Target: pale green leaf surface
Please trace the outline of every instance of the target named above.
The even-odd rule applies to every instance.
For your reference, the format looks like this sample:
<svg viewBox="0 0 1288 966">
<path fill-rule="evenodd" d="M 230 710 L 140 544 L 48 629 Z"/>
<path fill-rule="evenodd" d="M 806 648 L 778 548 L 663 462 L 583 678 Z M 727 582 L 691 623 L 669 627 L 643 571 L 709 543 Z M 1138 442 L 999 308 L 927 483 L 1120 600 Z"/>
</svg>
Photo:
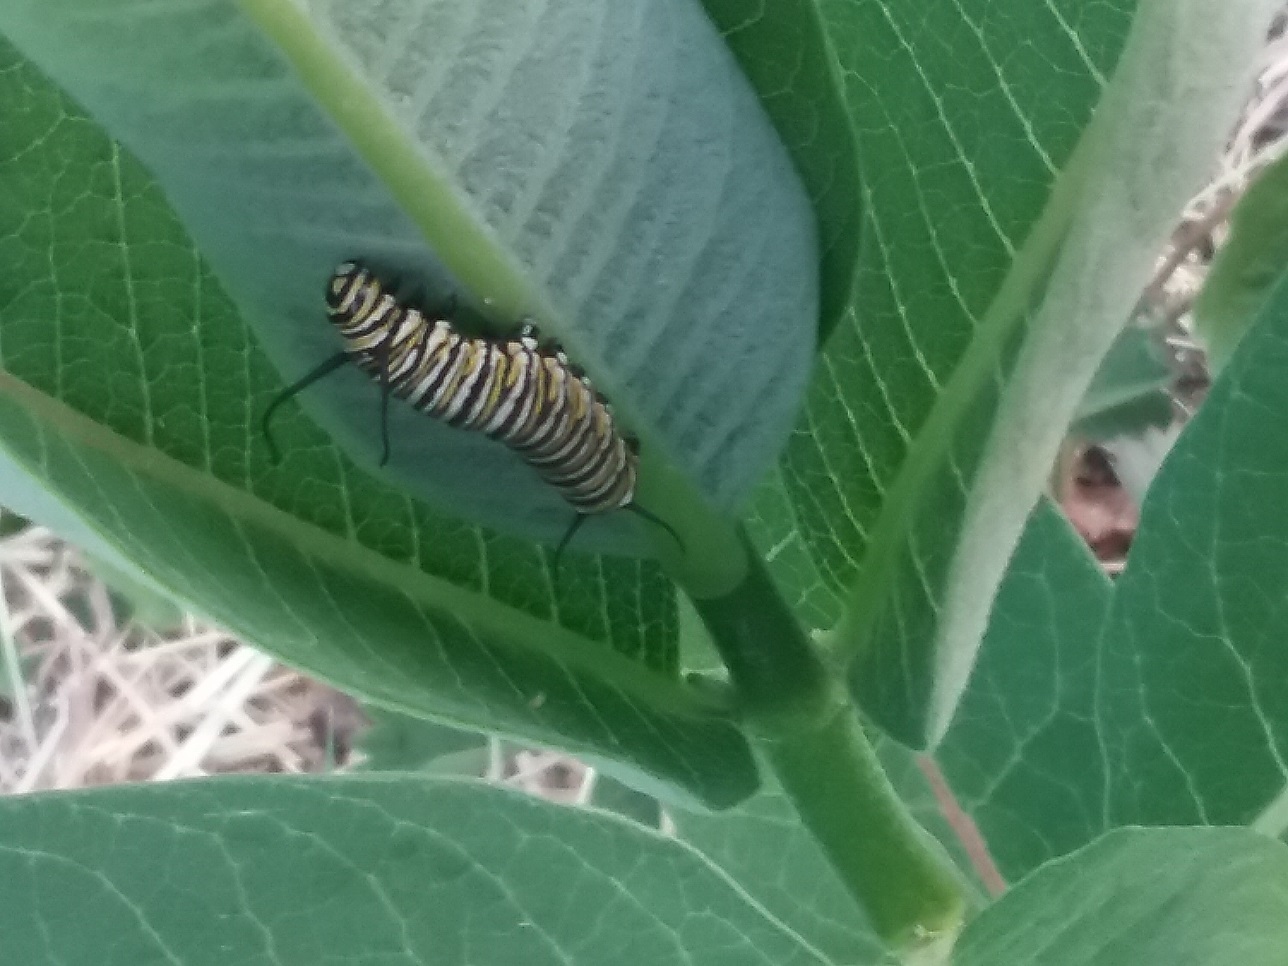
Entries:
<svg viewBox="0 0 1288 966">
<path fill-rule="evenodd" d="M 475 761 L 486 760 L 488 737 L 475 731 L 468 731 L 377 707 L 366 706 L 363 711 L 369 722 L 358 737 L 356 747 L 364 757 L 362 769 L 369 772 L 411 771 L 432 770 L 436 762 L 444 758 L 452 758 L 454 763 L 468 759 Z M 478 778 L 483 774 L 483 766 L 473 773 Z"/>
<path fill-rule="evenodd" d="M 797 932 L 806 936 L 838 966 L 874 966 L 891 962 L 889 955 L 868 925 L 861 908 L 848 892 L 787 797 L 777 787 L 765 782 L 755 795 L 733 808 L 712 816 L 678 811 L 672 815 L 681 838 L 729 873 L 761 904 Z"/>
<path fill-rule="evenodd" d="M 1288 520 L 1283 493 L 1288 482 L 1288 437 L 1281 431 L 1288 414 L 1288 285 L 1279 284 L 1257 326 L 1243 340 L 1204 403 L 1169 454 L 1146 499 L 1128 567 L 1116 584 L 1107 625 L 1097 648 L 1096 715 L 1105 757 L 1105 786 L 1097 795 L 1105 822 L 1242 824 L 1254 820 L 1288 796 L 1288 650 L 1281 646 L 1288 575 Z M 1283 831 L 1284 810 L 1269 821 Z"/>
<path fill-rule="evenodd" d="M 0 51 L 0 100 L 7 118 L 0 139 L 0 256 L 11 269 L 0 278 L 0 351 L 5 369 L 135 442 L 141 442 L 326 530 L 539 617 L 548 618 L 665 670 L 675 667 L 674 627 L 667 585 L 653 569 L 628 560 L 567 558 L 556 589 L 547 553 L 525 542 L 500 536 L 440 515 L 358 470 L 315 430 L 298 424 L 299 448 L 281 468 L 270 468 L 261 448 L 255 419 L 278 386 L 269 366 L 145 173 L 11 49 Z M 107 560 L 114 567 L 128 570 L 128 561 Z M 63 532 L 83 544 L 87 534 Z M 50 512 L 32 512 L 48 522 Z"/>
<path fill-rule="evenodd" d="M 922 754 L 914 752 L 889 738 L 874 738 L 874 745 L 890 782 L 916 822 L 938 842 L 957 869 L 962 892 L 976 905 L 982 905 L 987 895 L 959 829 L 953 827 L 951 816 L 945 813 L 945 803 L 939 800 L 929 772 L 933 772 L 933 760 Z M 942 776 L 934 775 L 934 781 L 942 781 Z"/>
<path fill-rule="evenodd" d="M 1001 319 L 986 329 L 980 324 L 1012 268 L 1017 251 L 1040 219 L 1063 165 L 1069 161 L 1121 48 L 1134 5 L 1128 2 L 1098 5 L 1080 15 L 1066 4 L 1008 8 L 1006 16 L 989 17 L 989 3 L 855 3 L 836 1 L 819 4 L 858 136 L 868 195 L 863 262 L 851 319 L 834 334 L 823 355 L 803 418 L 781 465 L 782 474 L 758 501 L 766 549 L 783 561 L 774 570 L 798 590 L 814 626 L 829 628 L 843 616 L 851 585 L 864 568 L 875 528 L 883 517 L 901 512 L 890 493 L 917 451 L 956 439 L 968 470 L 993 417 L 994 400 L 973 407 L 969 390 L 955 394 L 953 421 L 961 425 L 930 434 L 928 422 L 972 343 L 1015 342 L 996 330 L 1017 320 Z M 953 538 L 964 497 L 939 487 L 951 504 L 939 512 L 937 524 Z M 910 628 L 889 635 L 892 651 L 918 633 Z M 872 593 L 898 595 L 902 581 L 887 579 Z M 922 670 L 883 675 L 904 687 L 919 683 L 899 680 Z M 797 527 L 804 552 L 792 548 L 788 527 Z M 932 593 L 936 576 L 928 573 L 922 597 Z M 874 614 L 887 609 L 874 599 Z"/>
<path fill-rule="evenodd" d="M 323 284 L 335 264 L 355 255 L 424 280 L 432 300 L 444 301 L 453 289 L 492 316 L 492 326 L 511 330 L 530 312 L 589 370 L 654 458 L 677 465 L 714 502 L 726 508 L 748 492 L 782 444 L 807 378 L 817 318 L 817 257 L 813 217 L 785 150 L 713 26 L 689 0 L 649 0 L 645 3 L 412 0 L 379 3 L 245 1 L 160 5 L 139 0 L 22 0 L 0 10 L 0 28 L 147 164 L 278 367 L 293 378 L 338 350 L 340 343 L 320 312 Z M 488 439 L 448 429 L 400 405 L 391 425 L 395 446 L 387 477 L 455 512 L 552 540 L 568 527 L 569 510 L 517 457 Z M 303 399 L 307 410 L 364 466 L 377 462 L 373 387 L 359 372 L 346 371 Z M 597 520 L 584 535 L 590 545 L 614 531 L 619 549 L 635 524 L 620 518 Z"/>
<path fill-rule="evenodd" d="M 1133 829 L 1112 833 L 1084 850 L 1046 866 L 1014 888 L 967 926 L 952 961 L 957 966 L 1226 966 L 1281 966 L 1288 948 L 1288 847 L 1245 830 L 1225 829 Z"/>
<path fill-rule="evenodd" d="M 132 621 L 159 633 L 177 630 L 181 627 L 186 615 L 180 603 L 162 589 L 147 575 L 135 567 L 123 569 L 96 558 L 92 554 L 84 553 L 85 564 L 93 575 L 104 583 L 110 592 L 118 622 Z"/>
<path fill-rule="evenodd" d="M 1174 421 L 1161 428 L 1147 428 L 1135 435 L 1118 437 L 1101 444 L 1112 465 L 1113 473 L 1125 492 L 1137 506 L 1142 504 L 1162 464 L 1183 428 L 1183 423 Z"/>
<path fill-rule="evenodd" d="M 662 822 L 662 807 L 658 800 L 606 776 L 596 774 L 588 805 L 596 809 L 613 813 L 654 830 L 660 829 Z"/>
<path fill-rule="evenodd" d="M 1099 362 L 1132 306 L 1179 208 L 1197 186 L 1246 93 L 1244 67 L 1260 44 L 1274 4 L 1257 0 L 1214 8 L 1203 2 L 1013 4 L 827 1 L 819 4 L 857 131 L 867 193 L 864 256 L 852 321 L 839 327 L 826 348 L 805 410 L 780 471 L 757 503 L 757 540 L 811 623 L 829 629 L 840 654 L 855 657 L 851 682 L 870 714 L 900 739 L 917 744 L 940 737 L 968 675 L 998 582 L 1065 430 Z"/>
<path fill-rule="evenodd" d="M 1173 420 L 1173 406 L 1169 389 L 1176 376 L 1163 355 L 1155 333 L 1136 325 L 1128 325 L 1119 335 L 1102 361 L 1076 412 L 1072 431 L 1086 438 L 1097 441 L 1125 435 L 1134 436 L 1144 433 L 1147 429 L 1165 427 Z"/>
<path fill-rule="evenodd" d="M 683 844 L 602 813 L 563 808 L 473 782 L 402 777 L 390 779 L 230 779 L 0 800 L 0 926 L 6 960 L 31 966 L 216 966 L 314 966 L 323 962 L 497 966 L 598 966 L 626 962 L 643 966 L 802 966 L 832 962 L 761 910 L 718 869 Z"/>
<path fill-rule="evenodd" d="M 1206 346 L 1209 365 L 1213 372 L 1219 372 L 1256 319 L 1279 281 L 1288 255 L 1288 158 L 1280 158 L 1262 172 L 1244 194 L 1230 215 L 1230 234 L 1213 263 L 1193 308 L 1194 329 Z"/>
</svg>

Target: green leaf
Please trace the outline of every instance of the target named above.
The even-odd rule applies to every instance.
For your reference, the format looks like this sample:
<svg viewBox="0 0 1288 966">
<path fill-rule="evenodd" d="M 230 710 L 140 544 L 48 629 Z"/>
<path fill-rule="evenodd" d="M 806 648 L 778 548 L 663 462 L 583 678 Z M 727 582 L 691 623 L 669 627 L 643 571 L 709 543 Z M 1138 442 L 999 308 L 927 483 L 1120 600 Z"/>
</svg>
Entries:
<svg viewBox="0 0 1288 966">
<path fill-rule="evenodd" d="M 8 702 L 14 697 L 15 676 L 10 669 L 10 661 L 6 659 L 7 655 L 0 651 L 0 698 Z M 0 648 L 5 646 L 1 643 Z"/>
<path fill-rule="evenodd" d="M 1100 365 L 1075 415 L 1073 430 L 1086 438 L 1097 441 L 1125 435 L 1139 435 L 1147 429 L 1166 426 L 1173 419 L 1173 407 L 1169 390 L 1174 378 L 1173 371 L 1162 354 L 1153 334 L 1140 326 L 1129 325 L 1118 336 Z"/>
<path fill-rule="evenodd" d="M 0 507 L 0 540 L 18 534 L 30 526 L 30 521 L 4 507 Z"/>
<path fill-rule="evenodd" d="M 364 710 L 373 725 L 361 734 L 357 744 L 367 758 L 363 765 L 364 772 L 417 771 L 438 776 L 483 777 L 487 771 L 493 755 L 493 744 L 485 735 L 461 730 L 394 712 L 369 707 Z M 595 774 L 588 804 L 597 809 L 621 815 L 649 828 L 658 829 L 661 823 L 661 805 L 657 799 L 604 775 Z"/>
<path fill-rule="evenodd" d="M 288 966 L 335 962 L 596 966 L 621 960 L 627 948 L 632 965 L 699 963 L 709 966 L 826 964 L 831 961 L 764 912 L 718 869 L 682 843 L 602 813 L 564 808 L 468 781 L 401 777 L 394 779 L 232 779 L 0 800 L 0 926 L 7 960 L 32 966 L 134 966 L 156 962 L 175 964 L 271 963 Z"/>
<path fill-rule="evenodd" d="M 1193 308 L 1193 320 L 1196 331 L 1206 344 L 1209 368 L 1214 373 L 1219 373 L 1264 306 L 1269 296 L 1283 275 L 1288 256 L 1288 158 L 1280 158 L 1259 175 L 1231 212 L 1229 238 L 1214 261 Z"/>
<path fill-rule="evenodd" d="M 557 585 L 547 550 L 446 516 L 356 467 L 326 436 L 300 419 L 282 428 L 291 453 L 282 467 L 269 466 L 255 421 L 281 383 L 147 173 L 10 48 L 0 49 L 0 104 L 7 118 L 0 140 L 0 253 L 8 269 L 0 280 L 1 441 L 5 449 L 0 476 L 6 500 L 121 569 L 139 566 L 183 602 L 297 666 L 384 706 L 584 753 L 612 772 L 667 796 L 682 788 L 714 805 L 734 802 L 754 788 L 755 775 L 744 741 L 720 704 L 676 682 L 677 646 L 671 590 L 655 566 L 632 560 L 587 557 L 565 561 Z M 340 152 L 326 168 L 290 124 L 273 129 L 285 154 L 231 136 L 215 123 L 240 124 L 217 104 L 270 104 L 299 85 L 279 57 L 264 55 L 260 68 L 180 111 L 177 88 L 149 101 L 149 110 L 175 110 L 165 139 L 154 125 L 141 140 L 203 155 L 182 167 L 181 177 L 229 176 L 240 144 L 258 177 L 304 164 L 287 181 L 311 190 L 280 190 L 256 212 L 222 192 L 203 209 L 214 220 L 253 215 L 256 246 L 288 226 L 277 203 L 303 217 L 336 218 L 378 196 L 368 168 Z M 208 58 L 227 66 L 265 43 L 240 15 L 225 7 L 202 9 L 228 29 L 190 33 L 210 39 L 201 56 L 175 54 L 189 76 Z M 157 34 L 129 66 L 100 44 L 102 33 L 126 29 L 100 5 L 52 59 L 88 41 L 95 50 L 75 70 L 115 65 L 129 76 L 167 56 Z M 23 21 L 28 41 L 70 24 L 74 4 L 62 2 L 34 23 L 12 5 L 0 10 L 0 31 Z M 255 257 L 254 278 L 285 284 L 292 263 L 284 249 Z M 348 144 L 314 107 L 297 117 L 337 153 Z M 332 208 L 322 196 L 358 169 L 368 185 Z M 333 229 L 322 247 L 348 245 L 375 210 Z M 121 4 L 140 16 L 202 17 L 197 8 Z M 108 84 L 89 92 L 128 113 L 141 105 Z M 328 336 L 311 294 L 296 321 Z M 434 465 L 473 474 L 479 466 L 448 451 Z M 265 184 L 246 171 L 238 185 L 262 201 Z M 364 398 L 363 436 L 371 436 L 372 387 Z M 250 251 L 225 240 L 224 257 L 244 260 Z M 314 242 L 322 236 L 298 221 L 290 224 Z M 208 108 L 215 118 L 182 126 Z"/>
<path fill-rule="evenodd" d="M 977 907 L 985 902 L 987 891 L 963 837 L 962 830 L 953 824 L 955 816 L 946 811 L 951 802 L 940 797 L 943 790 L 935 787 L 943 778 L 935 772 L 933 758 L 914 752 L 889 739 L 882 739 L 874 743 L 890 782 L 918 825 L 933 837 L 954 864 L 962 893 L 970 904 Z"/>
<path fill-rule="evenodd" d="M 681 838 L 721 868 L 757 902 L 798 934 L 806 936 L 827 956 L 829 962 L 858 966 L 890 962 L 888 954 L 869 926 L 860 906 L 847 890 L 790 801 L 777 787 L 766 781 L 758 793 L 734 808 L 712 815 L 679 812 L 672 815 Z"/>
<path fill-rule="evenodd" d="M 1119 437 L 1101 442 L 1101 446 L 1110 460 L 1114 475 L 1127 496 L 1138 506 L 1143 502 L 1164 460 L 1183 428 L 1181 423 L 1175 421 L 1162 428 L 1146 428 L 1137 435 Z"/>
<path fill-rule="evenodd" d="M 20 506 L 25 489 L 36 506 L 51 491 L 67 495 L 66 518 L 92 537 L 120 551 L 184 600 L 200 602 L 206 612 L 250 640 L 263 641 L 324 678 L 344 685 L 386 706 L 568 748 L 591 757 L 613 756 L 601 766 L 641 781 L 635 767 L 717 804 L 731 804 L 754 787 L 754 769 L 740 732 L 713 701 L 598 644 L 308 526 L 244 493 L 112 434 L 6 375 L 0 375 L 0 436 L 9 444 L 8 465 L 0 464 L 0 483 Z"/>
<path fill-rule="evenodd" d="M 320 0 L 301 6 L 272 0 L 243 0 L 239 4 L 159 6 L 139 0 L 22 0 L 0 10 L 0 28 L 149 167 L 278 368 L 293 378 L 336 352 L 340 339 L 321 317 L 323 284 L 336 264 L 355 255 L 425 281 L 431 303 L 457 294 L 504 332 L 531 314 L 596 378 L 628 428 L 643 437 L 649 479 L 681 480 L 720 508 L 729 509 L 748 493 L 782 445 L 808 377 L 817 315 L 817 258 L 813 212 L 772 127 L 709 20 L 688 0 L 660 0 L 626 7 L 601 0 L 546 5 L 535 0 L 404 0 L 372 6 Z M 400 405 L 390 425 L 397 445 L 383 476 L 440 506 L 512 530 L 554 539 L 568 527 L 569 509 L 513 454 L 489 439 L 452 430 Z M 348 370 L 302 400 L 305 407 L 363 466 L 376 467 L 375 389 L 361 373 Z M 619 516 L 597 521 L 585 540 L 619 550 L 637 548 L 636 522 Z M 288 447 L 298 454 L 305 440 L 290 433 Z"/>
<path fill-rule="evenodd" d="M 660 829 L 662 820 L 662 809 L 658 800 L 635 790 L 606 776 L 596 776 L 591 795 L 590 805 L 597 809 L 610 812 L 624 817 L 651 829 Z"/>
<path fill-rule="evenodd" d="M 976 823 L 1001 874 L 1016 881 L 1043 862 L 1073 851 L 1105 831 L 1096 791 L 1104 784 L 1105 765 L 1093 707 L 1097 667 L 1095 641 L 1108 608 L 1112 587 L 1100 567 L 1059 510 L 1043 500 L 1034 511 L 997 596 L 978 661 L 953 723 L 934 755 L 958 801 Z"/>
<path fill-rule="evenodd" d="M 1197 416 L 1185 429 L 1156 478 L 1145 503 L 1129 566 L 1116 584 L 1107 624 L 1096 651 L 1099 673 L 1095 707 L 1105 759 L 1106 786 L 1098 797 L 1108 822 L 1241 824 L 1253 821 L 1284 798 L 1287 772 L 1283 751 L 1288 738 L 1288 652 L 1278 645 L 1288 574 L 1288 514 L 1282 497 L 1288 473 L 1288 442 L 1282 430 L 1288 407 L 1283 375 L 1288 369 L 1288 285 L 1281 284 L 1255 327 L 1230 360 Z M 1284 826 L 1282 803 L 1277 816 L 1264 816 L 1273 826 Z"/>
<path fill-rule="evenodd" d="M 1128 567 L 1110 589 L 1083 550 L 1051 522 L 1035 521 L 995 607 L 994 622 L 957 720 L 939 751 L 940 761 L 988 840 L 1003 872 L 1013 877 L 1114 827 L 1129 824 L 1253 824 L 1276 835 L 1288 828 L 1288 772 L 1283 751 L 1288 739 L 1288 653 L 1278 643 L 1288 576 L 1288 518 L 1282 498 L 1288 469 L 1288 441 L 1281 430 L 1288 413 L 1288 283 L 1280 283 L 1257 325 L 1247 335 L 1163 464 L 1144 504 Z"/>
<path fill-rule="evenodd" d="M 728 672 L 747 733 L 756 737 L 768 772 L 778 783 L 849 892 L 863 907 L 877 936 L 895 950 L 912 954 L 959 932 L 969 902 L 950 863 L 917 824 L 897 794 L 831 657 L 807 637 L 759 560 L 753 559 L 744 581 L 727 596 L 694 602 Z"/>
<path fill-rule="evenodd" d="M 1241 829 L 1138 829 L 1113 833 L 1088 848 L 1042 869 L 1013 889 L 966 928 L 952 960 L 958 966 L 1158 966 L 1281 966 L 1288 943 L 1288 847 Z"/>
<path fill-rule="evenodd" d="M 485 735 L 450 727 L 439 723 L 375 707 L 365 707 L 364 712 L 371 722 L 370 727 L 363 731 L 355 744 L 367 757 L 362 770 L 376 772 L 432 770 L 442 758 L 450 758 L 452 768 L 463 763 L 462 759 L 486 762 L 488 740 Z M 483 771 L 481 767 L 472 774 L 481 777 Z"/>
<path fill-rule="evenodd" d="M 835 73 L 834 59 L 822 27 L 818 4 L 813 0 L 776 0 L 772 3 L 749 3 L 744 0 L 702 0 L 759 95 L 793 159 L 809 193 L 819 224 L 821 253 L 820 332 L 825 338 L 850 308 L 862 238 L 862 186 L 853 121 L 847 111 Z"/>
<path fill-rule="evenodd" d="M 183 609 L 169 594 L 157 587 L 149 577 L 136 568 L 122 569 L 119 561 L 112 563 L 94 558 L 92 554 L 86 554 L 86 564 L 93 574 L 107 586 L 111 593 L 118 622 L 135 621 L 157 632 L 171 631 L 180 627 L 185 616 Z"/>
<path fill-rule="evenodd" d="M 756 541 L 806 620 L 826 630 L 839 657 L 851 659 L 851 685 L 868 712 L 899 740 L 920 745 L 941 738 L 967 677 L 1007 561 L 1085 389 L 1131 308 L 1184 201 L 1201 182 L 1246 94 L 1246 69 L 1278 4 L 1268 0 L 1214 6 L 1202 0 L 1008 5 L 1005 17 L 991 0 L 956 2 L 820 0 L 824 27 L 856 129 L 866 185 L 866 233 L 852 317 L 832 335 L 780 472 L 762 491 L 756 507 Z"/>
</svg>

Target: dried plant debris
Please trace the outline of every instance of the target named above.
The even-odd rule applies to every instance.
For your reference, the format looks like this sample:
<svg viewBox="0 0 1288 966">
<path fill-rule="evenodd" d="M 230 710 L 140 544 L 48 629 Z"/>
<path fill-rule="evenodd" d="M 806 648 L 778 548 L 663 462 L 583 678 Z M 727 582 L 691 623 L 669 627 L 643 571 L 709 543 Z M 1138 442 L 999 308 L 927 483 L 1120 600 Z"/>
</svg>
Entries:
<svg viewBox="0 0 1288 966">
<path fill-rule="evenodd" d="M 1205 351 L 1194 335 L 1192 309 L 1214 258 L 1227 239 L 1230 213 L 1256 176 L 1288 152 L 1288 7 L 1272 26 L 1252 94 L 1214 169 L 1212 179 L 1185 207 L 1167 248 L 1159 255 L 1156 270 L 1125 327 L 1146 333 L 1172 371 L 1167 387 L 1172 409 L 1170 423 L 1160 423 L 1155 410 L 1139 406 L 1136 411 L 1150 414 L 1133 427 L 1119 427 L 1111 434 L 1074 431 L 1054 472 L 1053 490 L 1065 513 L 1112 575 L 1124 567 L 1140 500 L 1181 427 L 1198 410 L 1211 382 Z"/>
<path fill-rule="evenodd" d="M 521 749 L 405 716 L 362 707 L 351 698 L 292 671 L 220 631 L 182 614 L 170 622 L 168 609 L 120 574 L 91 561 L 48 531 L 6 515 L 0 523 L 0 586 L 0 794 L 226 773 L 302 773 L 368 767 L 405 770 L 428 769 L 484 777 L 559 801 L 588 804 L 598 781 L 595 771 L 562 755 Z M 161 616 L 163 629 L 145 626 L 140 617 Z M 450 748 L 441 735 L 454 735 Z"/>
<path fill-rule="evenodd" d="M 42 528 L 31 526 L 0 538 L 0 580 L 4 591 L 0 619 L 0 643 L 9 677 L 5 713 L 0 718 L 0 791 L 17 792 L 229 772 L 299 772 L 316 768 L 321 749 L 307 723 L 326 691 L 218 631 L 184 616 L 173 629 L 160 634 L 122 616 L 126 610 L 78 553 Z"/>
</svg>

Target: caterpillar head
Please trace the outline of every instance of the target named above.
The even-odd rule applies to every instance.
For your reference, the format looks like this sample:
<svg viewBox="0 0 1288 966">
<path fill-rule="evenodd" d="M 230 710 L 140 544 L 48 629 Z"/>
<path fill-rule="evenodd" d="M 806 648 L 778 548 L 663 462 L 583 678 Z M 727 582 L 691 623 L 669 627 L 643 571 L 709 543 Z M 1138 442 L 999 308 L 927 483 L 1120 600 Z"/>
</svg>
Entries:
<svg viewBox="0 0 1288 966">
<path fill-rule="evenodd" d="M 326 300 L 329 313 L 333 316 L 340 314 L 350 306 L 346 303 L 351 302 L 352 284 L 362 272 L 360 266 L 351 261 L 346 261 L 336 268 L 327 287 Z"/>
</svg>

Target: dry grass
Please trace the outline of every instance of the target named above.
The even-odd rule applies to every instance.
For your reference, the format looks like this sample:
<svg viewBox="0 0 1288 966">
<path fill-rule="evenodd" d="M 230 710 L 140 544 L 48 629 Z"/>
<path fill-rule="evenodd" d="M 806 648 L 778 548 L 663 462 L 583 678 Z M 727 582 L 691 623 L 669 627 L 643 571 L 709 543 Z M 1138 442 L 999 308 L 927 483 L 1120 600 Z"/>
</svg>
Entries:
<svg viewBox="0 0 1288 966">
<path fill-rule="evenodd" d="M 300 772 L 317 768 L 321 762 L 316 730 L 308 725 L 326 692 L 220 631 L 183 619 L 171 633 L 159 634 L 124 620 L 103 583 L 86 569 L 78 553 L 40 527 L 29 527 L 0 541 L 0 574 L 5 602 L 0 612 L 0 647 L 10 683 L 20 665 L 23 686 L 10 686 L 9 713 L 0 723 L 0 790 L 15 792 L 192 776 L 216 772 Z"/>
<path fill-rule="evenodd" d="M 1280 14 L 1263 54 L 1259 75 L 1248 103 L 1214 171 L 1211 182 L 1185 206 L 1168 248 L 1160 255 L 1155 276 L 1143 292 L 1139 310 L 1152 323 L 1159 326 L 1175 354 L 1183 376 L 1177 399 L 1189 416 L 1207 383 L 1202 349 L 1193 338 L 1190 311 L 1215 253 L 1226 240 L 1229 213 L 1257 174 L 1288 151 L 1288 15 Z"/>
<path fill-rule="evenodd" d="M 1131 323 L 1152 332 L 1171 361 L 1175 376 L 1173 384 L 1174 422 L 1169 428 L 1147 430 L 1142 436 L 1093 443 L 1075 437 L 1068 440 L 1053 473 L 1053 493 L 1109 574 L 1116 575 L 1124 569 L 1139 517 L 1137 503 L 1184 423 L 1193 415 L 1210 385 L 1205 354 L 1194 334 L 1191 311 L 1215 255 L 1227 239 L 1229 214 L 1255 177 L 1288 150 L 1288 7 L 1276 21 L 1262 54 L 1253 91 L 1221 157 L 1216 161 L 1210 182 L 1185 206 L 1168 246 L 1159 255 L 1154 275 L 1143 291 Z"/>
<path fill-rule="evenodd" d="M 0 794 L 229 773 L 298 773 L 341 769 L 362 759 L 351 752 L 354 737 L 367 723 L 354 701 L 278 664 L 273 659 L 190 617 L 181 617 L 174 628 L 161 634 L 121 615 L 123 604 L 86 565 L 79 552 L 40 526 L 30 526 L 0 540 L 0 681 L 23 681 L 0 692 Z M 506 749 L 493 741 L 485 776 L 562 802 L 585 802 L 594 786 L 595 773 L 578 762 L 550 752 Z"/>
<path fill-rule="evenodd" d="M 106 588 L 86 567 L 78 553 L 38 526 L 0 539 L 0 684 L 9 679 L 8 697 L 0 697 L 0 792 L 14 793 L 227 772 L 308 772 L 343 766 L 363 716 L 349 700 L 286 669 L 221 632 L 185 618 L 173 630 L 160 634 L 121 618 Z M 1191 335 L 1187 314 L 1213 255 L 1223 241 L 1228 213 L 1255 173 L 1288 150 L 1288 36 L 1269 43 L 1257 89 L 1207 187 L 1185 209 L 1170 248 L 1160 256 L 1157 275 L 1142 296 L 1141 313 L 1159 324 L 1182 372 L 1180 400 L 1187 409 L 1201 396 L 1205 381 L 1202 352 Z M 487 775 L 563 801 L 587 800 L 595 774 L 563 756 L 541 752 L 505 752 L 493 744 Z"/>
</svg>

